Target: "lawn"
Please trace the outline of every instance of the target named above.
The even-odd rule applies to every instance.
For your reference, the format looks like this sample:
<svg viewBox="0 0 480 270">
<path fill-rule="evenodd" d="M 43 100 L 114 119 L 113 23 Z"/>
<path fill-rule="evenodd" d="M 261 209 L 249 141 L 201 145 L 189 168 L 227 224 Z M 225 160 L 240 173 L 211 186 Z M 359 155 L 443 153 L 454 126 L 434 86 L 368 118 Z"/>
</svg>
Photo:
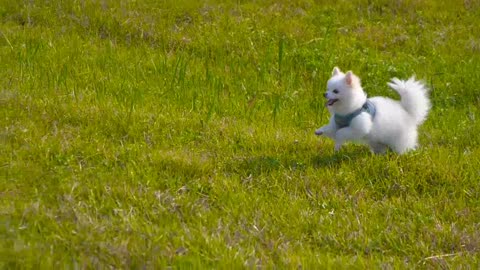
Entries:
<svg viewBox="0 0 480 270">
<path fill-rule="evenodd" d="M 267 268 L 348 269 L 476 268 L 480 267 L 480 27 L 480 2 L 473 0 L 353 0 L 238 1 L 152 0 L 69 0 L 3 0 L 0 6 L 0 269 L 103 268 Z M 329 121 L 323 94 L 333 66 L 358 73 L 369 96 L 399 97 L 385 85 L 392 77 L 407 78 L 414 74 L 430 87 L 433 110 L 419 131 L 421 148 L 403 155 L 373 155 L 365 145 L 348 144 L 335 153 L 333 141 L 313 135 L 315 130 Z"/>
</svg>

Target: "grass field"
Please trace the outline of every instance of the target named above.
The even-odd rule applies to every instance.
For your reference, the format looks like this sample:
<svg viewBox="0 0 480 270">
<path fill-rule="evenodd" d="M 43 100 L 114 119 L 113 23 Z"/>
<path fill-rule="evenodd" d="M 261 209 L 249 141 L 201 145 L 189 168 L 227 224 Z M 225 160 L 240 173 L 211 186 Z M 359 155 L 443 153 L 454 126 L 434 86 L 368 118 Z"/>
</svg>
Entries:
<svg viewBox="0 0 480 270">
<path fill-rule="evenodd" d="M 101 268 L 275 268 L 335 269 L 342 268 L 467 268 L 478 269 L 480 260 L 480 1 L 466 0 L 243 1 L 146 0 L 118 1 L 1 0 L 0 8 L 0 269 Z M 333 65 L 358 73 L 369 96 L 381 95 L 398 98 L 385 84 L 392 77 L 406 78 L 414 74 L 424 79 L 431 90 L 433 110 L 420 130 L 421 149 L 401 156 L 391 153 L 375 157 L 365 146 L 349 144 L 335 154 L 331 140 L 314 136 L 314 130 L 327 122 L 328 115 L 322 95 Z"/>
</svg>

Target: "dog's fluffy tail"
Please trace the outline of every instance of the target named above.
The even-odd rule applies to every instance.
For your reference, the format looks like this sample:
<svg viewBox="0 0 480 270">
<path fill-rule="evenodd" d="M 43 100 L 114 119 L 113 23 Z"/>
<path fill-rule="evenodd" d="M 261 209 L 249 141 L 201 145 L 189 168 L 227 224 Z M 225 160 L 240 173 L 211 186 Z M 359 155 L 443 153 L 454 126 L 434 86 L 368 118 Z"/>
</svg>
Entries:
<svg viewBox="0 0 480 270">
<path fill-rule="evenodd" d="M 428 89 L 422 82 L 415 80 L 415 77 L 411 77 L 410 79 L 406 80 L 400 80 L 396 78 L 393 78 L 391 83 L 388 83 L 389 86 L 397 92 L 398 92 L 401 97 L 401 103 L 404 108 L 416 121 L 418 126 L 425 121 L 429 111 L 431 107 L 431 103 L 428 96 Z"/>
</svg>

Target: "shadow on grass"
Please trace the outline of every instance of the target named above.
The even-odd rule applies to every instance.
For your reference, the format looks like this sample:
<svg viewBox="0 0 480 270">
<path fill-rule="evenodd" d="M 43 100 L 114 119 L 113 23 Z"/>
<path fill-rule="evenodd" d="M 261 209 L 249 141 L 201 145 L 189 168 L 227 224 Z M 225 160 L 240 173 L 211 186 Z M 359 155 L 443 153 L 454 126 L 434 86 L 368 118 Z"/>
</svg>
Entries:
<svg viewBox="0 0 480 270">
<path fill-rule="evenodd" d="M 311 166 L 315 168 L 332 167 L 338 167 L 347 162 L 351 162 L 361 157 L 365 156 L 370 155 L 369 151 L 358 147 L 355 147 L 347 149 L 342 149 L 341 151 L 332 153 L 328 155 L 322 155 L 320 154 L 311 158 L 310 161 Z"/>
<path fill-rule="evenodd" d="M 350 147 L 348 148 L 336 153 L 330 152 L 327 154 L 321 154 L 321 153 L 310 155 L 311 151 L 305 153 L 304 158 L 297 153 L 294 155 L 290 156 L 286 153 L 275 155 L 263 155 L 233 160 L 227 167 L 229 172 L 237 173 L 243 175 L 259 175 L 280 170 L 299 171 L 303 171 L 309 168 L 319 169 L 322 168 L 337 168 L 341 166 L 345 163 L 354 161 L 359 158 L 370 154 L 368 150 L 363 149 L 356 147 Z"/>
</svg>

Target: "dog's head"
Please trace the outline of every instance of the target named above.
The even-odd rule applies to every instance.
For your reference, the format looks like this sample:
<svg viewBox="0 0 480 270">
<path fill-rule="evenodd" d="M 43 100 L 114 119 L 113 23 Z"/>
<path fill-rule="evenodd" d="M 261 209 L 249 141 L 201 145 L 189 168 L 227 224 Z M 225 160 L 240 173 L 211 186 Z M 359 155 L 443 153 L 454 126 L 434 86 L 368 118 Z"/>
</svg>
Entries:
<svg viewBox="0 0 480 270">
<path fill-rule="evenodd" d="M 361 87 L 360 80 L 356 75 L 349 71 L 345 74 L 337 67 L 335 67 L 332 72 L 332 77 L 328 80 L 327 85 L 327 92 L 323 95 L 327 100 L 327 106 L 330 110 L 335 112 L 342 113 L 349 112 L 350 109 L 356 109 L 351 106 L 357 106 L 359 103 L 364 102 L 365 97 L 366 97 Z"/>
</svg>

